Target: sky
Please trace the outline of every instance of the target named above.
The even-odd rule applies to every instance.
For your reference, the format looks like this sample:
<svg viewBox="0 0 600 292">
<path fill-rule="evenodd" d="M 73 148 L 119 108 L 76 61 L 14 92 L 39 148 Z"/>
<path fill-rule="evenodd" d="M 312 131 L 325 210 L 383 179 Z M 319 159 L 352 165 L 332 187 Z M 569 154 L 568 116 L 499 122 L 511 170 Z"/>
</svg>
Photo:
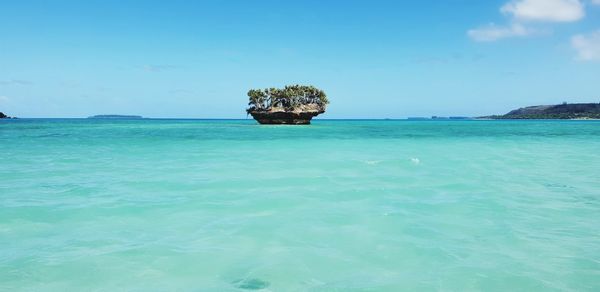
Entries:
<svg viewBox="0 0 600 292">
<path fill-rule="evenodd" d="M 523 106 L 569 102 L 600 102 L 600 0 L 540 0 L 350 1 L 272 1 L 262 0 L 150 1 L 112 0 L 60 1 L 0 0 L 0 112 L 19 117 L 85 117 L 98 114 L 131 114 L 160 118 L 246 118 L 247 91 L 252 88 L 281 87 L 287 84 L 309 84 L 324 89 L 331 102 L 323 118 L 400 118 L 420 116 L 474 116 L 504 113 Z"/>
</svg>

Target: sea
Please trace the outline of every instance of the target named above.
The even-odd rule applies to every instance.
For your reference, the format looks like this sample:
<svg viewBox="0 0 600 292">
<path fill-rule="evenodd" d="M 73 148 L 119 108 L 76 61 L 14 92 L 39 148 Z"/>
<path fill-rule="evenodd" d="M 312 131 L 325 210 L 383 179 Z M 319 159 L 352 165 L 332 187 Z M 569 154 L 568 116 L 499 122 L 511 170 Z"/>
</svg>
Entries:
<svg viewBox="0 0 600 292">
<path fill-rule="evenodd" d="M 171 120 L 22 119 L 0 121 L 0 291 L 476 291 L 600 291 L 600 121 L 358 120 L 315 120 L 307 126 L 259 125 L 252 120 Z"/>
</svg>

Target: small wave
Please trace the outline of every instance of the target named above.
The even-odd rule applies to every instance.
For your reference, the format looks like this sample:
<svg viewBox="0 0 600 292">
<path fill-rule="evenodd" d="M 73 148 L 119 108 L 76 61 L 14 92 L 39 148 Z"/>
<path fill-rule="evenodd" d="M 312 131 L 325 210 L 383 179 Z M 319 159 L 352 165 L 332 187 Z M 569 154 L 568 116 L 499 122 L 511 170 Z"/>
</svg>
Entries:
<svg viewBox="0 0 600 292">
<path fill-rule="evenodd" d="M 253 279 L 241 279 L 233 281 L 232 284 L 237 288 L 243 289 L 246 290 L 261 290 L 267 288 L 270 284 L 270 283 L 261 279 L 255 278 L 251 278 Z"/>
<path fill-rule="evenodd" d="M 549 188 L 561 188 L 570 189 L 574 189 L 575 187 L 569 185 L 558 183 L 547 183 L 543 185 Z"/>
</svg>

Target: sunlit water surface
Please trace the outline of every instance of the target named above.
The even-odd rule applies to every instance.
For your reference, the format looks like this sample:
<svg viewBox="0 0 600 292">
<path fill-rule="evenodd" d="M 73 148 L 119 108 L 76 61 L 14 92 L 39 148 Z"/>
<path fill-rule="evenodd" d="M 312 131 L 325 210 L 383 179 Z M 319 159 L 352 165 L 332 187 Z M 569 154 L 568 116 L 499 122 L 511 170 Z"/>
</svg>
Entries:
<svg viewBox="0 0 600 292">
<path fill-rule="evenodd" d="M 487 291 L 540 290 L 600 290 L 600 121 L 316 121 L 310 126 L 260 126 L 249 120 L 227 121 L 175 120 L 102 121 L 96 120 L 13 120 L 0 122 L 0 290 L 74 291 L 79 290 L 163 290 L 233 291 L 237 290 L 312 291 L 483 290 Z"/>
</svg>

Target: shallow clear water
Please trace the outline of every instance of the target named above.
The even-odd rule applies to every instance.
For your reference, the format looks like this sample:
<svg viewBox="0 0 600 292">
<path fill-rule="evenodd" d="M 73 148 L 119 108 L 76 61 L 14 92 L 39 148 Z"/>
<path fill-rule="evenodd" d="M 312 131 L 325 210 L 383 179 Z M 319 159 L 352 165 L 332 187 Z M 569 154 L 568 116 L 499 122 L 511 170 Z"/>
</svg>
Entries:
<svg viewBox="0 0 600 292">
<path fill-rule="evenodd" d="M 209 290 L 336 291 L 362 290 L 377 291 L 418 290 L 600 290 L 600 121 L 316 121 L 312 126 L 259 126 L 250 121 L 153 120 L 123 121 L 75 120 L 13 120 L 0 122 L 0 290 Z"/>
</svg>

